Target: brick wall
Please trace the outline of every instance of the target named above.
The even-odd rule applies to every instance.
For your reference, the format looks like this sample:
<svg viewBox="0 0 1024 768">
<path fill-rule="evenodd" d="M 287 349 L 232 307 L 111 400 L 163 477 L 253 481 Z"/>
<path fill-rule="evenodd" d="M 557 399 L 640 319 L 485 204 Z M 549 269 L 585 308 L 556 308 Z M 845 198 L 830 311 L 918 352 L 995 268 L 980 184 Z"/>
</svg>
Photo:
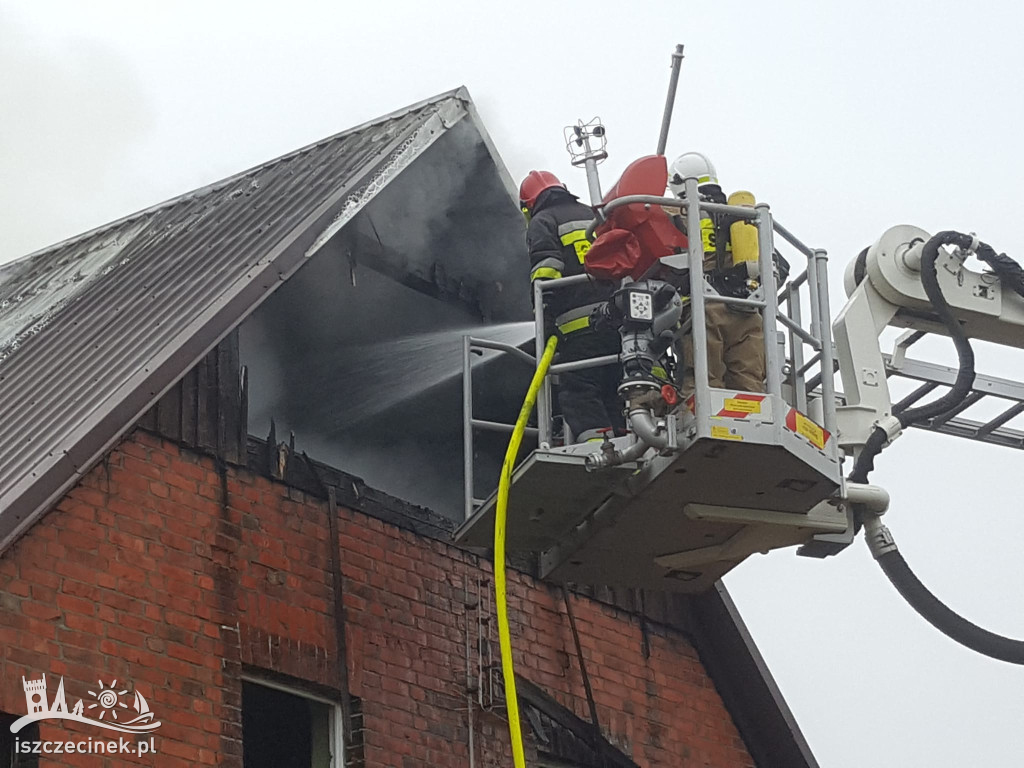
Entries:
<svg viewBox="0 0 1024 768">
<path fill-rule="evenodd" d="M 131 759 L 79 755 L 43 760 L 41 765 L 241 765 L 241 670 L 261 669 L 328 690 L 339 685 L 326 502 L 236 467 L 219 468 L 214 462 L 140 430 L 123 442 L 0 560 L 0 710 L 21 715 L 25 706 L 20 678 L 47 675 L 51 694 L 62 674 L 70 707 L 100 680 L 138 685 L 162 724 L 155 734 L 158 755 Z M 467 617 L 476 633 L 476 615 L 467 616 L 465 584 L 489 580 L 489 564 L 464 551 L 341 507 L 339 514 L 340 561 L 344 576 L 350 690 L 362 700 L 366 765 L 414 768 L 468 766 L 464 635 Z M 648 623 L 648 655 L 637 616 L 578 595 L 573 605 L 604 735 L 642 766 L 754 766 L 736 729 L 690 643 L 676 630 Z M 513 572 L 510 576 L 510 605 L 517 670 L 583 718 L 590 717 L 560 590 Z M 476 713 L 477 766 L 509 766 L 506 725 L 496 713 Z M 42 722 L 42 739 L 64 739 L 96 730 L 73 722 Z"/>
</svg>

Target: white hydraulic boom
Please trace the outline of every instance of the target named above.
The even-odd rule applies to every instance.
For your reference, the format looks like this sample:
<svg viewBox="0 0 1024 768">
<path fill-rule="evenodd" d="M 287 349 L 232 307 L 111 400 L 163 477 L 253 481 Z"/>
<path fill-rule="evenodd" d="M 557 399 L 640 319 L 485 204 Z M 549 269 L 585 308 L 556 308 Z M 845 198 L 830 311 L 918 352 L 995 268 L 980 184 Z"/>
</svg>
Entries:
<svg viewBox="0 0 1024 768">
<path fill-rule="evenodd" d="M 926 294 L 921 275 L 922 252 L 931 235 L 916 227 L 904 225 L 891 228 L 873 245 L 848 267 L 844 283 L 850 299 L 834 321 L 833 329 L 845 403 L 836 408 L 840 447 L 857 455 L 875 426 L 882 426 L 893 440 L 903 428 L 893 417 L 893 407 L 886 373 L 899 372 L 905 361 L 906 344 L 899 345 L 892 356 L 884 356 L 878 338 L 885 326 L 903 327 L 921 332 L 949 333 Z M 1005 286 L 996 273 L 973 271 L 965 265 L 970 248 L 950 251 L 940 247 L 934 266 L 938 285 L 958 324 L 969 339 L 982 340 L 1024 349 L 1024 298 Z"/>
<path fill-rule="evenodd" d="M 875 456 L 908 426 L 922 424 L 942 428 L 989 394 L 1011 401 L 1011 405 L 989 422 L 971 422 L 962 436 L 985 440 L 997 434 L 1011 418 L 1024 411 L 1024 395 L 1019 384 L 975 375 L 972 338 L 1024 349 L 1024 274 L 1018 264 L 971 235 L 949 231 L 932 236 L 914 227 L 900 226 L 890 229 L 852 264 L 845 278 L 850 299 L 833 324 L 846 403 L 836 408 L 840 447 L 854 455 L 854 463 L 846 483 L 846 496 L 853 504 L 855 527 L 863 526 L 870 550 L 892 583 L 917 612 L 946 635 L 981 654 L 1024 665 L 1024 642 L 989 633 L 948 609 L 918 580 L 899 552 L 890 531 L 879 521 L 889 499 L 857 497 L 873 487 L 865 484 Z M 957 370 L 931 366 L 934 379 L 921 375 L 929 365 L 906 360 L 905 348 L 923 332 L 937 332 L 950 336 L 958 353 Z M 924 382 L 911 396 L 892 404 L 886 374 L 907 371 L 916 364 Z M 891 357 L 883 357 L 877 337 L 886 325 L 909 328 L 914 332 L 902 339 Z M 974 254 L 992 269 L 984 272 L 969 270 L 964 262 Z M 943 395 L 920 406 L 917 402 L 941 384 L 950 387 Z M 1024 441 L 1017 439 L 1016 448 L 1024 447 Z"/>
</svg>

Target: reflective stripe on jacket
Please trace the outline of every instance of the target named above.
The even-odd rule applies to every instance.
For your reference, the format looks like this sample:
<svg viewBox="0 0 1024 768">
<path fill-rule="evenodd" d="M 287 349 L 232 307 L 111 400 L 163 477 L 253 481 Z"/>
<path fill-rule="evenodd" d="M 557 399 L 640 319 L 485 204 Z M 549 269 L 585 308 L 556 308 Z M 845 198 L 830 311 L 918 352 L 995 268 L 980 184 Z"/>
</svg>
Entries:
<svg viewBox="0 0 1024 768">
<path fill-rule="evenodd" d="M 553 188 L 542 193 L 535 204 L 528 227 L 527 238 L 531 267 L 530 280 L 551 279 L 584 274 L 584 260 L 591 243 L 586 237 L 586 229 L 594 218 L 591 208 L 579 202 L 577 198 L 562 188 Z M 613 284 L 603 281 L 592 280 L 591 282 L 553 291 L 547 294 L 545 301 L 549 316 L 558 317 L 569 310 L 607 300 L 613 292 Z"/>
</svg>

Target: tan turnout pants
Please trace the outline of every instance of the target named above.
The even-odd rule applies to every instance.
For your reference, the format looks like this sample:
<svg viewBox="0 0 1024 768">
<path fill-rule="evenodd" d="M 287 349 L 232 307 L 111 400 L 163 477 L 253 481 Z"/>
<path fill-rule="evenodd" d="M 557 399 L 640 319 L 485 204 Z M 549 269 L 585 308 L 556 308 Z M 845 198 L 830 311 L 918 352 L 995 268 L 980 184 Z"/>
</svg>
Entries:
<svg viewBox="0 0 1024 768">
<path fill-rule="evenodd" d="M 759 312 L 740 312 L 730 309 L 724 304 L 715 302 L 706 304 L 707 341 L 709 382 L 710 387 L 753 392 L 764 392 L 765 363 L 762 320 Z M 683 342 L 684 360 L 683 393 L 686 398 L 694 392 L 693 346 L 691 334 L 687 334 Z"/>
</svg>

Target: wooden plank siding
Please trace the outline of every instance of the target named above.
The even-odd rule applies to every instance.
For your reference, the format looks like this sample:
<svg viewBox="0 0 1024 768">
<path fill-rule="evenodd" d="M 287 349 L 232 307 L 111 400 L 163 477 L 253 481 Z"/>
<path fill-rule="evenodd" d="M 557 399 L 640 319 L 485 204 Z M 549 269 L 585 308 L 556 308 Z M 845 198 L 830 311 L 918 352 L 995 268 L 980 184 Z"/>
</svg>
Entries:
<svg viewBox="0 0 1024 768">
<path fill-rule="evenodd" d="M 247 461 L 248 414 L 246 373 L 240 365 L 238 333 L 235 329 L 164 395 L 139 421 L 139 426 L 186 446 L 214 455 L 231 465 L 245 465 Z"/>
</svg>

